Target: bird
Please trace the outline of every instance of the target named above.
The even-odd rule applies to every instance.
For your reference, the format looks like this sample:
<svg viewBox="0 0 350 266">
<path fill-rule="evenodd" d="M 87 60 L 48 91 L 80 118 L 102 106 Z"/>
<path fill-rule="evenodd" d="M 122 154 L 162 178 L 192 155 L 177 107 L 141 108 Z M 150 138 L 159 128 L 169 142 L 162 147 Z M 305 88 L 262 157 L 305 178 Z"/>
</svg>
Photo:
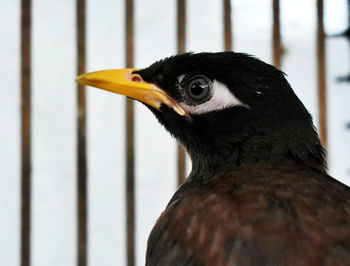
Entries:
<svg viewBox="0 0 350 266">
<path fill-rule="evenodd" d="M 145 104 L 169 133 L 183 144 L 192 161 L 192 171 L 173 196 L 153 227 L 147 243 L 146 266 L 170 266 L 185 265 L 189 266 L 278 265 L 350 265 L 350 188 L 327 174 L 326 153 L 322 145 L 310 114 L 291 88 L 284 73 L 273 66 L 249 54 L 230 52 L 209 52 L 193 53 L 189 52 L 168 57 L 158 61 L 145 68 L 133 69 L 104 70 L 81 75 L 77 78 L 78 82 L 127 96 Z"/>
</svg>

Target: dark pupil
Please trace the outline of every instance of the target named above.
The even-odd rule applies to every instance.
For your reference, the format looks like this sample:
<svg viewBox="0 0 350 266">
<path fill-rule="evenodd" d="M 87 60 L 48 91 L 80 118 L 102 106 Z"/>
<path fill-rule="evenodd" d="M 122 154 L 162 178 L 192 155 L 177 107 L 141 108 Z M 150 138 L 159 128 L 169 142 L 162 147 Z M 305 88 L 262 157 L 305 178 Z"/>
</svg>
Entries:
<svg viewBox="0 0 350 266">
<path fill-rule="evenodd" d="M 198 81 L 196 82 L 194 82 L 191 86 L 191 93 L 196 96 L 198 96 L 202 94 L 204 89 L 205 85 Z"/>
<path fill-rule="evenodd" d="M 191 79 L 185 81 L 182 85 L 185 90 L 185 92 L 190 99 L 196 101 L 197 104 L 199 101 L 203 101 L 207 99 L 210 92 L 211 87 L 210 86 L 210 81 L 205 77 L 198 76 Z"/>
</svg>

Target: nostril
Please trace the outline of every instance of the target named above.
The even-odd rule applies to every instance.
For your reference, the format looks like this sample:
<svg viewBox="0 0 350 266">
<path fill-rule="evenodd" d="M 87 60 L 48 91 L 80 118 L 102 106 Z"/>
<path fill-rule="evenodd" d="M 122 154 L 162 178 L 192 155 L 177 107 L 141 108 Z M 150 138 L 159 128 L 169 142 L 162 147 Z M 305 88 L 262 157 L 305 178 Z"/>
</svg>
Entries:
<svg viewBox="0 0 350 266">
<path fill-rule="evenodd" d="M 139 75 L 132 75 L 131 80 L 134 82 L 141 82 L 142 79 L 141 78 Z"/>
</svg>

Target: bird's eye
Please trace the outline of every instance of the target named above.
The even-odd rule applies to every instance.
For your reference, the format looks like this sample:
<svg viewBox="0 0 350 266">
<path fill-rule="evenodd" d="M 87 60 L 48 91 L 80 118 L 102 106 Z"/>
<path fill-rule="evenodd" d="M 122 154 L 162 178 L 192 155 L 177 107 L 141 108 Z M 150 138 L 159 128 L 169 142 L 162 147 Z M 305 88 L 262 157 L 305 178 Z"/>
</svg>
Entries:
<svg viewBox="0 0 350 266">
<path fill-rule="evenodd" d="M 211 86 L 211 82 L 206 77 L 202 76 L 197 76 L 187 81 L 186 83 L 185 89 L 189 97 L 194 100 L 202 100 L 206 98 L 210 94 Z"/>
</svg>

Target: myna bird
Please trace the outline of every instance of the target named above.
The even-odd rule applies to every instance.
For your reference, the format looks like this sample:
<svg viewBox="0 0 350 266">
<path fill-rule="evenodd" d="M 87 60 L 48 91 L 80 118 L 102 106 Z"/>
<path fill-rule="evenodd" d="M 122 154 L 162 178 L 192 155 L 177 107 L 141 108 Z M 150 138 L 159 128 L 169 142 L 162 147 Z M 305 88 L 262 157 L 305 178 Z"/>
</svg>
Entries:
<svg viewBox="0 0 350 266">
<path fill-rule="evenodd" d="M 109 70 L 85 74 L 78 77 L 78 82 L 131 97 L 142 102 L 152 111 L 159 121 L 186 149 L 192 160 L 192 171 L 184 183 L 175 193 L 154 227 L 149 237 L 146 259 L 147 266 L 201 265 L 205 266 L 248 265 L 350 265 L 350 188 L 326 174 L 325 152 L 321 144 L 310 115 L 293 91 L 281 71 L 249 55 L 230 52 L 215 53 L 181 54 L 161 60 L 144 69 Z"/>
</svg>

